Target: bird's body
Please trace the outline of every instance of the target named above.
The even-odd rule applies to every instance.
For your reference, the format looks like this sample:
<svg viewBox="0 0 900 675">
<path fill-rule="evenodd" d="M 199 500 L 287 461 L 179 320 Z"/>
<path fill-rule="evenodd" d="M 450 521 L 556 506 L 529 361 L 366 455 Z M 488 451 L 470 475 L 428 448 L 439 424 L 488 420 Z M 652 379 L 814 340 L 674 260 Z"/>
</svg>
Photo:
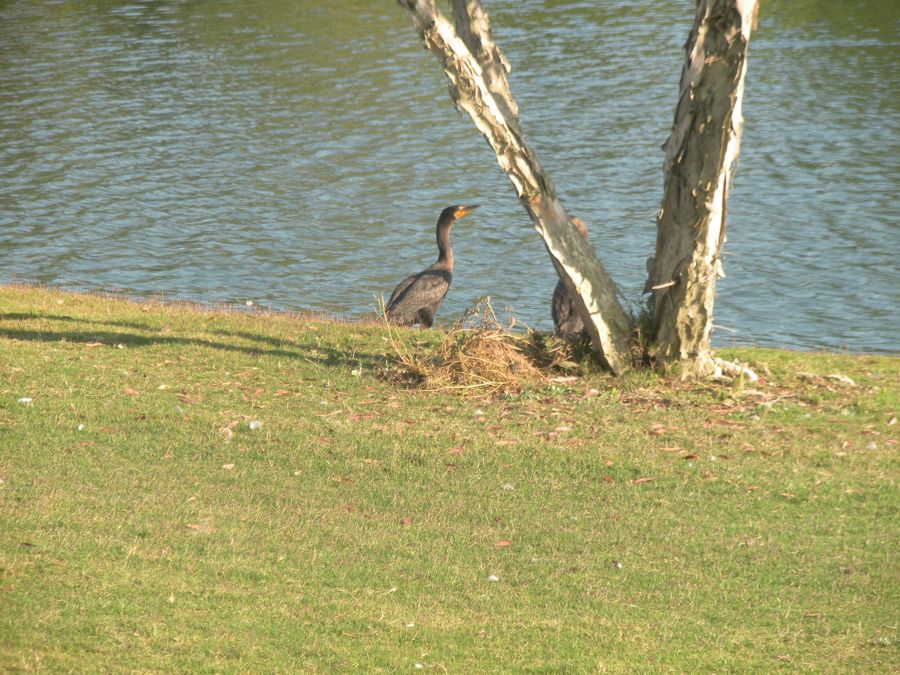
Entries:
<svg viewBox="0 0 900 675">
<path fill-rule="evenodd" d="M 558 333 L 564 336 L 576 335 L 584 330 L 584 323 L 576 311 L 574 301 L 561 279 L 557 284 L 553 294 L 551 310 L 555 328 Z M 574 217 L 569 219 L 584 239 L 588 240 L 588 233 L 586 225 L 581 219 Z"/>
<path fill-rule="evenodd" d="M 453 222 L 474 210 L 478 206 L 465 206 L 459 205 L 445 208 L 438 219 L 436 235 L 439 254 L 436 262 L 421 272 L 406 278 L 394 289 L 386 306 L 386 315 L 391 322 L 402 325 L 413 325 L 418 323 L 427 328 L 433 324 L 435 314 L 445 298 L 451 284 L 454 261 L 450 240 L 450 232 Z"/>
</svg>

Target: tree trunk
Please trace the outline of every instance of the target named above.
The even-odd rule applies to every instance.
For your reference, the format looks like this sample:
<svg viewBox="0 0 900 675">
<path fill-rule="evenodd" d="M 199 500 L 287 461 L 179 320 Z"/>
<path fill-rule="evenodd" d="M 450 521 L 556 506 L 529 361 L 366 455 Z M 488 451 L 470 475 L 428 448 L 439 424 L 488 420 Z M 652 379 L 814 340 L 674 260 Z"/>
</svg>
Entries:
<svg viewBox="0 0 900 675">
<path fill-rule="evenodd" d="M 618 374 L 630 365 L 629 339 L 630 321 L 618 301 L 616 288 L 592 249 L 571 224 L 549 178 L 524 140 L 517 115 L 517 108 L 510 94 L 506 80 L 509 65 L 493 42 L 488 18 L 479 0 L 451 0 L 458 32 L 436 8 L 433 0 L 398 0 L 398 4 L 406 10 L 425 45 L 439 60 L 450 82 L 450 94 L 458 108 L 466 112 L 494 151 L 501 169 L 507 174 L 543 241 L 561 279 L 572 295 L 577 309 L 591 337 L 593 345 L 611 371 Z"/>
<path fill-rule="evenodd" d="M 741 109 L 748 43 L 757 12 L 757 0 L 699 0 L 694 25 L 685 48 L 686 57 L 672 131 L 664 146 L 664 195 L 657 223 L 658 228 L 655 258 L 650 266 L 651 307 L 654 313 L 659 367 L 677 371 L 682 377 L 707 376 L 715 372 L 716 364 L 709 346 L 716 279 L 722 274 L 721 257 L 725 239 L 726 199 L 739 151 L 743 119 Z"/>
</svg>

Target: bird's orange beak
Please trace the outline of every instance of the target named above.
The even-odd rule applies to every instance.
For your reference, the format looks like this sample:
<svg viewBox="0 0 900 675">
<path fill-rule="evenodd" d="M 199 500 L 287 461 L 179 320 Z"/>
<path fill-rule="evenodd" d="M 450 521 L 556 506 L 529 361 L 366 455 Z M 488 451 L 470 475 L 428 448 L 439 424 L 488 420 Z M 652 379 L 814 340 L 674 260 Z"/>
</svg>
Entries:
<svg viewBox="0 0 900 675">
<path fill-rule="evenodd" d="M 454 213 L 454 217 L 457 219 L 461 218 L 467 215 L 476 209 L 480 207 L 477 203 L 476 205 L 462 206 L 458 207 Z"/>
</svg>

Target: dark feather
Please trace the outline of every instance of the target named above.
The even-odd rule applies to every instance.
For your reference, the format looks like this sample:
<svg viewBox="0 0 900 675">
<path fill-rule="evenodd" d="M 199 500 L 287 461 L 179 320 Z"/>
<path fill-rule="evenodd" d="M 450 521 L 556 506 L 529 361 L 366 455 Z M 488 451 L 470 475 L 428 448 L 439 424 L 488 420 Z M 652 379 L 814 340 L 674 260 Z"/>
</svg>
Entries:
<svg viewBox="0 0 900 675">
<path fill-rule="evenodd" d="M 572 335 L 576 334 L 584 330 L 584 324 L 575 309 L 574 302 L 571 296 L 562 281 L 558 281 L 553 296 L 551 310 L 555 328 L 562 336 Z"/>
<path fill-rule="evenodd" d="M 449 270 L 432 267 L 402 281 L 393 292 L 386 308 L 387 317 L 393 322 L 403 325 L 412 325 L 419 322 L 426 327 L 431 327 L 434 317 L 449 289 L 453 277 Z"/>
</svg>

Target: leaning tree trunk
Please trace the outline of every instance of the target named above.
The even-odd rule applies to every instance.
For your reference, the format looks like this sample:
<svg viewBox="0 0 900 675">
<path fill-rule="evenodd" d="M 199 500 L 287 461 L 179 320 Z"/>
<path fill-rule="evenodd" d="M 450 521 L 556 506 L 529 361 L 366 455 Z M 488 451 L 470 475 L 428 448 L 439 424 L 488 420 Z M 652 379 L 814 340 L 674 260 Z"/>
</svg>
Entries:
<svg viewBox="0 0 900 675">
<path fill-rule="evenodd" d="M 757 12 L 757 0 L 699 0 L 694 26 L 685 48 L 686 60 L 682 72 L 679 101 L 676 108 L 672 132 L 664 147 L 664 195 L 659 215 L 655 258 L 651 265 L 649 283 L 653 291 L 651 302 L 655 321 L 659 366 L 679 371 L 682 377 L 710 376 L 717 368 L 709 346 L 716 279 L 722 273 L 721 258 L 725 237 L 726 199 L 739 151 L 742 123 L 742 104 L 748 43 Z"/>
<path fill-rule="evenodd" d="M 433 0 L 398 0 L 398 4 L 406 10 L 425 45 L 439 60 L 450 82 L 450 94 L 457 106 L 467 113 L 494 151 L 500 166 L 514 185 L 518 198 L 529 214 L 547 249 L 560 277 L 575 301 L 576 308 L 590 335 L 595 349 L 613 373 L 619 373 L 630 365 L 629 341 L 630 323 L 617 298 L 617 289 L 591 248 L 571 224 L 549 178 L 524 140 L 518 119 L 516 105 L 509 92 L 506 77 L 509 65 L 493 42 L 488 18 L 479 0 L 451 0 L 458 32 L 436 8 Z"/>
</svg>

